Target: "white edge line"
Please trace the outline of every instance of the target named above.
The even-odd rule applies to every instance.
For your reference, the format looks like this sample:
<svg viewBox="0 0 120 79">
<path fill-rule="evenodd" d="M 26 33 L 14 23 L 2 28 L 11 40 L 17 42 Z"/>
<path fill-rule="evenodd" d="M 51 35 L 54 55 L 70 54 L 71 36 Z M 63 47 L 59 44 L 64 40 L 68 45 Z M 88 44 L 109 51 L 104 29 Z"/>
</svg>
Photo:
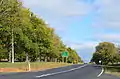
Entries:
<svg viewBox="0 0 120 79">
<path fill-rule="evenodd" d="M 61 66 L 61 67 L 49 68 L 44 70 L 32 71 L 33 72 L 40 72 L 49 70 L 54 69 L 62 68 L 75 65 L 77 64 L 73 64 L 73 65 Z"/>
<path fill-rule="evenodd" d="M 103 67 L 101 73 L 96 77 L 99 77 L 103 74 L 104 70 L 104 69 Z"/>
<path fill-rule="evenodd" d="M 68 72 L 82 68 L 86 66 L 87 66 L 87 64 L 76 68 L 74 68 L 69 70 L 58 72 L 48 74 L 44 74 L 39 76 L 35 76 L 38 78 L 49 76 L 59 74 Z"/>
</svg>

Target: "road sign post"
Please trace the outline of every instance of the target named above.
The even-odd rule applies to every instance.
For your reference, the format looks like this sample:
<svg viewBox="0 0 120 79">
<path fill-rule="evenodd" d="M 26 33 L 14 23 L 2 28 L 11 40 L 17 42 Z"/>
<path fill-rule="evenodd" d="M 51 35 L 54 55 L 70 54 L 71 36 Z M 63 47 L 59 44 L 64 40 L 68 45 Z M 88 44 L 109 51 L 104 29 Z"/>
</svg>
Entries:
<svg viewBox="0 0 120 79">
<path fill-rule="evenodd" d="M 66 57 L 66 64 L 67 62 L 67 58 L 69 57 Z"/>
<path fill-rule="evenodd" d="M 67 62 L 67 58 L 69 54 L 67 51 L 63 51 L 65 52 L 62 52 L 62 58 L 64 63 L 64 58 L 66 58 L 66 64 Z"/>
</svg>

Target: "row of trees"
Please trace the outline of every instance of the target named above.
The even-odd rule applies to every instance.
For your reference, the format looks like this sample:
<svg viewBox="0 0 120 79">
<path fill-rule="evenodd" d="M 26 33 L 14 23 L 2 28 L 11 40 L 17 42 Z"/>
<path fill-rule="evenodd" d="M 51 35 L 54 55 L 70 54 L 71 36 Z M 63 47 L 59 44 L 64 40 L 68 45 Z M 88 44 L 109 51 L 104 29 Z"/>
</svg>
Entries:
<svg viewBox="0 0 120 79">
<path fill-rule="evenodd" d="M 62 61 L 61 52 L 66 51 L 70 52 L 69 53 L 68 62 L 70 62 L 77 61 L 82 62 L 81 58 L 78 55 L 75 50 L 72 49 L 65 46 L 58 35 L 56 35 L 53 28 L 49 27 L 49 25 L 45 23 L 45 21 L 41 18 L 39 18 L 33 13 L 28 9 L 22 6 L 22 2 L 21 2 L 17 0 L 0 0 L 0 61 L 3 59 L 5 59 L 9 61 L 10 62 L 14 62 L 14 57 L 16 61 L 29 61 L 27 60 L 34 61 Z"/>
<path fill-rule="evenodd" d="M 104 64 L 102 65 L 112 64 L 119 63 L 120 61 L 120 48 L 118 47 L 114 47 L 116 46 L 112 43 L 108 42 L 104 42 L 100 43 L 97 47 L 96 45 L 96 50 L 94 54 L 93 55 L 92 60 L 91 58 L 91 62 L 95 62 L 97 64 Z M 102 62 L 99 62 L 100 61 Z"/>
</svg>

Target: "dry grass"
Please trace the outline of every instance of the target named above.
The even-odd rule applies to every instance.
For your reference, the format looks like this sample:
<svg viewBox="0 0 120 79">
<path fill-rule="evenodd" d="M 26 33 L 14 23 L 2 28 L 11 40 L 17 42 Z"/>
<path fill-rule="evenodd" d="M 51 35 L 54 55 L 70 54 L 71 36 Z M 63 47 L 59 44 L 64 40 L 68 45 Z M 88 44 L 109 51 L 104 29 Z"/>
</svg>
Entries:
<svg viewBox="0 0 120 79">
<path fill-rule="evenodd" d="M 110 74 L 117 76 L 119 76 L 120 78 L 120 66 L 105 66 L 104 69 L 105 69 L 105 73 Z"/>
<path fill-rule="evenodd" d="M 120 78 L 120 72 L 115 72 L 107 71 L 104 73 L 114 75 L 116 76 L 119 76 Z"/>
<path fill-rule="evenodd" d="M 11 63 L 0 63 L 0 72 L 24 72 L 28 71 L 28 63 L 22 62 L 18 62 L 13 64 Z M 65 63 L 61 63 L 49 62 L 33 62 L 29 64 L 31 65 L 31 71 L 42 70 L 44 70 L 58 67 L 70 65 L 72 64 Z"/>
</svg>

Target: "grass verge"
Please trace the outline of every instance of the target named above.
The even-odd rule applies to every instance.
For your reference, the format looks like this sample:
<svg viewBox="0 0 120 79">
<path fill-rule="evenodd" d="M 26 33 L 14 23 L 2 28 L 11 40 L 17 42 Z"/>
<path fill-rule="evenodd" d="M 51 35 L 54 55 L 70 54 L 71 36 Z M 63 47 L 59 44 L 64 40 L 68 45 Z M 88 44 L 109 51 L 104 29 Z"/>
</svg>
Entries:
<svg viewBox="0 0 120 79">
<path fill-rule="evenodd" d="M 28 63 L 23 62 L 19 62 L 12 64 L 13 63 L 9 63 L 3 62 L 5 63 L 0 63 L 0 72 L 24 72 L 28 71 Z M 59 63 L 55 62 L 57 63 L 53 62 L 32 62 L 31 64 L 30 62 L 31 70 L 32 71 L 44 70 L 49 69 L 59 67 L 70 65 L 72 64 L 64 63 Z"/>
<path fill-rule="evenodd" d="M 120 77 L 120 66 L 119 65 L 117 66 L 104 66 L 105 72 L 105 73 L 113 75 Z"/>
</svg>

